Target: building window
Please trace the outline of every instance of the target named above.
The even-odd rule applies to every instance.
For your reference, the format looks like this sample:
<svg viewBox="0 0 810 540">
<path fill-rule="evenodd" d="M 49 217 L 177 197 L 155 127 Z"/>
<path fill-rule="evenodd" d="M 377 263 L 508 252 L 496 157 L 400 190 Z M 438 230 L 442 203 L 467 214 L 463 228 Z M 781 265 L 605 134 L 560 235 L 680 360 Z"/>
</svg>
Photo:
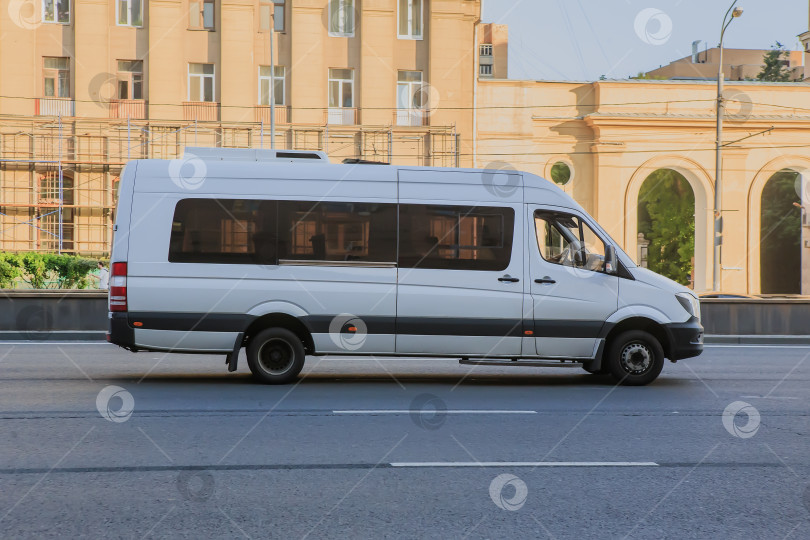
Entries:
<svg viewBox="0 0 810 540">
<path fill-rule="evenodd" d="M 492 56 L 493 54 L 493 45 L 491 44 L 482 44 L 479 48 L 479 54 L 482 56 Z"/>
<path fill-rule="evenodd" d="M 66 24 L 70 23 L 70 0 L 43 0 L 42 9 L 42 21 L 48 23 L 57 23 Z"/>
<path fill-rule="evenodd" d="M 330 0 L 329 7 L 329 33 L 331 36 L 346 37 L 352 37 L 354 33 L 355 16 L 354 9 L 354 0 Z"/>
<path fill-rule="evenodd" d="M 118 81 L 118 99 L 127 99 L 138 100 L 143 99 L 143 61 L 123 61 L 119 60 L 117 77 Z"/>
<path fill-rule="evenodd" d="M 493 69 L 492 71 L 493 66 L 490 64 L 481 64 L 479 67 L 479 74 L 482 76 L 487 76 L 491 77 L 493 74 Z"/>
<path fill-rule="evenodd" d="M 69 58 L 59 57 L 44 57 L 44 97 L 57 97 L 66 98 L 70 97 L 70 71 Z"/>
<path fill-rule="evenodd" d="M 281 66 L 273 66 L 273 76 L 271 77 L 271 66 L 259 66 L 259 105 L 271 105 L 271 96 L 274 97 L 274 104 L 278 106 L 285 106 L 285 67 Z"/>
<path fill-rule="evenodd" d="M 402 39 L 422 39 L 423 5 L 423 0 L 398 0 L 398 37 Z"/>
<path fill-rule="evenodd" d="M 421 71 L 399 71 L 398 76 L 396 98 L 396 125 L 419 126 L 424 124 L 426 112 L 425 110 L 426 103 L 425 88 L 423 84 Z"/>
<path fill-rule="evenodd" d="M 353 69 L 329 69 L 329 108 L 349 108 L 353 107 Z"/>
<path fill-rule="evenodd" d="M 143 0 L 116 0 L 117 18 L 117 24 L 120 26 L 126 26 L 139 27 L 143 26 L 142 12 L 143 14 L 142 6 Z"/>
<path fill-rule="evenodd" d="M 270 31 L 272 26 L 273 31 L 281 32 L 285 32 L 285 4 L 286 0 L 276 0 L 272 1 L 262 0 L 259 7 L 260 11 L 260 31 Z"/>
<path fill-rule="evenodd" d="M 215 100 L 214 85 L 215 69 L 213 64 L 189 63 L 188 80 L 188 95 L 189 101 L 196 102 L 212 102 Z"/>
<path fill-rule="evenodd" d="M 423 107 L 422 84 L 422 71 L 398 71 L 397 94 L 397 109 L 420 109 Z"/>
<path fill-rule="evenodd" d="M 194 1 L 190 2 L 189 21 L 189 29 L 195 29 L 214 30 L 215 12 L 215 0 L 202 0 L 200 1 Z"/>
</svg>

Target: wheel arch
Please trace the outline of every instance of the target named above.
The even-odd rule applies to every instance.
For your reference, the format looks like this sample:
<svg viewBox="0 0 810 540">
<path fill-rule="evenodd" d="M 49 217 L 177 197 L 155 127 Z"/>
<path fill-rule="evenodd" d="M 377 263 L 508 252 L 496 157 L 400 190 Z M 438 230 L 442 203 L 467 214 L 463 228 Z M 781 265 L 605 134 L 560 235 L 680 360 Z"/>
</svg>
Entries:
<svg viewBox="0 0 810 540">
<path fill-rule="evenodd" d="M 304 349 L 307 354 L 315 354 L 315 349 L 314 342 L 311 331 L 301 319 L 287 313 L 280 313 L 276 312 L 262 315 L 252 320 L 245 331 L 245 345 L 247 345 L 254 336 L 261 331 L 267 328 L 279 327 L 287 329 L 293 332 L 303 343 Z"/>
<path fill-rule="evenodd" d="M 633 316 L 612 324 L 608 329 L 605 335 L 605 343 L 604 350 L 609 350 L 611 341 L 621 334 L 627 331 L 636 330 L 644 331 L 650 334 L 658 340 L 665 353 L 665 357 L 669 358 L 672 348 L 672 340 L 664 325 L 650 318 L 642 316 Z"/>
</svg>

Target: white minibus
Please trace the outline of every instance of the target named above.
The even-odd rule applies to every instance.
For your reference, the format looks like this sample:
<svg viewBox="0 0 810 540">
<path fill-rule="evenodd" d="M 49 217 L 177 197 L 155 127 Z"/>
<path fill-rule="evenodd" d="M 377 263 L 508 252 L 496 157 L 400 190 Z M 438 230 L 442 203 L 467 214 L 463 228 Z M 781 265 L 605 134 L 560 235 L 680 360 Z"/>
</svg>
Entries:
<svg viewBox="0 0 810 540">
<path fill-rule="evenodd" d="M 698 297 L 686 287 L 636 265 L 581 206 L 554 184 L 532 174 L 513 171 L 401 166 L 363 162 L 332 164 L 322 152 L 189 148 L 180 160 L 131 160 L 122 172 L 114 231 L 109 299 L 109 341 L 131 351 L 223 354 L 232 372 L 243 347 L 254 378 L 265 383 L 287 383 L 297 378 L 307 355 L 372 355 L 382 357 L 455 357 L 470 365 L 579 367 L 593 374 L 609 374 L 625 385 L 644 385 L 656 379 L 665 363 L 699 355 L 704 347 Z"/>
</svg>

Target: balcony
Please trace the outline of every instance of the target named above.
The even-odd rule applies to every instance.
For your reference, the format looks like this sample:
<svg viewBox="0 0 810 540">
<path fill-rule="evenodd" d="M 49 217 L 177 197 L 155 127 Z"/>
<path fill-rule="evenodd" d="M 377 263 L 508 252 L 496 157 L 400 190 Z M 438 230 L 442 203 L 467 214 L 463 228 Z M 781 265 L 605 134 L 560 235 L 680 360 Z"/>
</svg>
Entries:
<svg viewBox="0 0 810 540">
<path fill-rule="evenodd" d="M 260 105 L 255 107 L 256 122 L 262 122 L 266 125 L 271 124 L 271 118 L 272 110 L 270 106 Z M 290 110 L 289 106 L 275 105 L 275 124 L 288 124 L 290 121 Z"/>
<path fill-rule="evenodd" d="M 218 121 L 220 104 L 216 102 L 183 102 L 183 119 L 187 121 Z"/>
<path fill-rule="evenodd" d="M 420 127 L 429 125 L 429 110 L 423 109 L 409 108 L 411 109 L 396 109 L 394 112 L 394 125 L 399 126 Z"/>
<path fill-rule="evenodd" d="M 52 116 L 57 116 L 70 117 L 74 116 L 74 101 L 70 98 L 45 97 L 47 98 L 37 98 L 35 101 L 35 115 Z"/>
<path fill-rule="evenodd" d="M 359 122 L 359 116 L 357 108 L 330 107 L 325 112 L 325 123 L 331 125 L 357 125 Z"/>
<path fill-rule="evenodd" d="M 136 100 L 110 99 L 109 116 L 111 118 L 134 119 L 146 119 L 146 104 L 145 100 Z"/>
</svg>

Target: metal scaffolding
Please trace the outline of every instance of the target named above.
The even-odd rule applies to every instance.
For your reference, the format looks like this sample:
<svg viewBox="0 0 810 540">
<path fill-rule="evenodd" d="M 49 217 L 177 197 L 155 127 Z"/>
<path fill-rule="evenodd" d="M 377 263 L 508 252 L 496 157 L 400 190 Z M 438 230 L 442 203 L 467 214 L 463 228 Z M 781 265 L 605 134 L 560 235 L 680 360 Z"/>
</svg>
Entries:
<svg viewBox="0 0 810 540">
<path fill-rule="evenodd" d="M 0 116 L 0 251 L 36 251 L 77 254 L 100 257 L 109 255 L 119 176 L 129 159 L 173 159 L 181 157 L 186 146 L 245 148 L 271 148 L 271 139 L 264 122 L 244 123 L 110 119 L 35 116 L 36 117 Z M 400 164 L 435 166 L 459 166 L 458 136 L 454 126 L 430 127 L 319 125 L 288 124 L 275 126 L 275 147 L 299 150 L 324 150 L 335 161 L 356 158 Z"/>
</svg>

